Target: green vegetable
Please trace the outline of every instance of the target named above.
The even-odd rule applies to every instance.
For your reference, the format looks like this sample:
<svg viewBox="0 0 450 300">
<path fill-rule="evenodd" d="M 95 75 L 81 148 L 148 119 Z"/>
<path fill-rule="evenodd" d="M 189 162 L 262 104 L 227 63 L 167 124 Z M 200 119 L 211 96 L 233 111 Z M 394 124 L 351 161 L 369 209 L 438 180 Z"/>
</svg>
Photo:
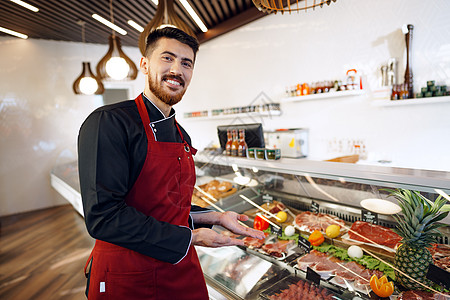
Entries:
<svg viewBox="0 0 450 300">
<path fill-rule="evenodd" d="M 298 242 L 299 234 L 294 234 L 291 236 L 286 236 L 283 230 L 282 236 L 278 237 L 278 239 L 283 240 L 295 240 L 297 244 Z"/>
</svg>

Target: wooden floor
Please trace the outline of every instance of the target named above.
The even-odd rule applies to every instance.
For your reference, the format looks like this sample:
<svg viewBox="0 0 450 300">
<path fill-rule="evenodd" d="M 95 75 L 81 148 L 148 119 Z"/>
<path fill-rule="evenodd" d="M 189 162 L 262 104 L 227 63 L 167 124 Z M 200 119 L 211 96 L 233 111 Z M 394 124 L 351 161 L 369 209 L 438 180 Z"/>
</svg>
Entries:
<svg viewBox="0 0 450 300">
<path fill-rule="evenodd" d="M 84 292 L 86 280 L 83 273 L 83 268 L 95 241 L 87 234 L 83 218 L 69 205 L 57 207 L 38 211 L 0 218 L 1 225 L 0 230 L 0 299 L 36 300 L 41 299 L 86 299 Z"/>
</svg>

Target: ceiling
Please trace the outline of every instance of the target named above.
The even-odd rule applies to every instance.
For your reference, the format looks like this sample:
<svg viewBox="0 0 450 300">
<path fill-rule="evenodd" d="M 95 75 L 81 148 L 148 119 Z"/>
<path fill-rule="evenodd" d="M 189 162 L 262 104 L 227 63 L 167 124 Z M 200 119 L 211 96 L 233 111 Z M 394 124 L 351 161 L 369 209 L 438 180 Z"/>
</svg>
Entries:
<svg viewBox="0 0 450 300">
<path fill-rule="evenodd" d="M 95 13 L 110 21 L 110 0 L 24 0 L 28 3 L 39 8 L 39 12 L 33 12 L 8 0 L 0 0 L 0 26 L 9 29 L 25 34 L 34 39 L 82 42 L 81 27 L 77 22 L 81 20 L 86 22 L 85 29 L 85 42 L 90 43 L 108 44 L 108 38 L 111 34 L 111 29 L 91 17 Z M 205 33 L 202 32 L 178 0 L 175 0 L 175 10 L 178 15 L 196 34 L 201 43 L 253 21 L 266 15 L 258 10 L 253 4 L 251 0 L 187 0 L 209 30 Z M 126 22 L 131 19 L 143 27 L 152 19 L 156 11 L 156 5 L 150 0 L 113 0 L 113 11 L 114 23 L 127 31 L 125 36 L 119 34 L 123 45 L 130 46 L 137 46 L 139 33 Z M 6 34 L 0 32 L 0 36 L 6 36 Z"/>
</svg>

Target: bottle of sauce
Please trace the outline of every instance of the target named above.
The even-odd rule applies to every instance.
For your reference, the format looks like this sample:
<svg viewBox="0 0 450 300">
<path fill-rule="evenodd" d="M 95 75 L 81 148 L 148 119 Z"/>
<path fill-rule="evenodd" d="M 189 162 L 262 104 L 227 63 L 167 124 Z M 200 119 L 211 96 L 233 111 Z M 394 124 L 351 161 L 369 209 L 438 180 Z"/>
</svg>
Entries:
<svg viewBox="0 0 450 300">
<path fill-rule="evenodd" d="M 231 152 L 231 156 L 238 156 L 238 146 L 239 144 L 237 134 L 237 130 L 232 130 L 232 137 Z"/>
<path fill-rule="evenodd" d="M 226 154 L 227 156 L 231 156 L 231 150 L 232 140 L 233 142 L 232 137 L 232 132 L 231 130 L 227 130 L 227 142 L 225 146 Z"/>
<path fill-rule="evenodd" d="M 302 88 L 301 84 L 297 84 L 296 89 L 296 96 L 301 96 L 302 94 Z"/>
<path fill-rule="evenodd" d="M 245 131 L 244 129 L 240 129 L 239 131 L 239 135 L 238 152 L 238 156 L 241 157 L 247 157 L 247 145 L 245 141 Z"/>
<path fill-rule="evenodd" d="M 302 88 L 302 95 L 306 95 L 310 94 L 310 88 L 308 84 L 307 83 L 303 83 Z"/>
</svg>

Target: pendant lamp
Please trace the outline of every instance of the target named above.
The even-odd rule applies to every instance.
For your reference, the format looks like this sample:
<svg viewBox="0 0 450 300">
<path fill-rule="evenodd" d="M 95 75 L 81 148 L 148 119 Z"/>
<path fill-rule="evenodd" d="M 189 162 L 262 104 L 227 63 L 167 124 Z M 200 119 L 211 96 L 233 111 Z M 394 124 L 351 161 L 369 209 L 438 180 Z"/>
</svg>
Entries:
<svg viewBox="0 0 450 300">
<path fill-rule="evenodd" d="M 95 75 L 91 70 L 90 66 L 90 62 L 83 61 L 82 64 L 82 71 L 78 78 L 74 81 L 73 86 L 73 90 L 75 94 L 82 94 L 86 95 L 99 94 L 104 94 L 104 87 L 102 83 Z M 85 43 L 85 35 L 84 31 L 85 21 L 78 21 L 78 24 L 82 26 L 82 34 L 83 52 L 85 53 L 84 47 Z"/>
<path fill-rule="evenodd" d="M 146 46 L 147 37 L 151 31 L 166 26 L 174 26 L 182 30 L 188 34 L 192 36 L 197 37 L 193 31 L 176 13 L 174 7 L 174 0 L 159 0 L 157 8 L 155 15 L 151 21 L 145 26 L 144 31 L 140 35 L 138 44 L 141 54 L 144 55 Z"/>
<path fill-rule="evenodd" d="M 90 62 L 82 62 L 82 71 L 80 75 L 73 84 L 73 90 L 75 94 L 83 94 L 87 95 L 98 94 L 104 94 L 104 87 L 102 83 L 92 72 L 90 66 Z"/>
<path fill-rule="evenodd" d="M 101 80 L 132 80 L 136 79 L 138 72 L 136 65 L 133 62 L 122 50 L 120 38 L 112 31 L 112 34 L 109 38 L 109 48 L 107 52 L 103 58 L 97 63 L 96 69 L 98 76 Z M 112 0 L 110 0 L 110 6 L 111 22 L 114 23 L 112 3 Z"/>
<path fill-rule="evenodd" d="M 330 5 L 332 1 L 335 2 L 338 0 L 317 0 L 312 1 L 304 0 L 294 0 L 296 1 L 288 0 L 280 0 L 276 1 L 272 0 L 252 0 L 255 6 L 261 11 L 267 13 L 272 13 L 282 12 L 280 13 L 288 12 L 290 13 L 296 11 L 298 12 L 302 10 L 307 11 L 307 9 L 314 9 L 317 7 L 323 8 L 324 4 Z"/>
</svg>

